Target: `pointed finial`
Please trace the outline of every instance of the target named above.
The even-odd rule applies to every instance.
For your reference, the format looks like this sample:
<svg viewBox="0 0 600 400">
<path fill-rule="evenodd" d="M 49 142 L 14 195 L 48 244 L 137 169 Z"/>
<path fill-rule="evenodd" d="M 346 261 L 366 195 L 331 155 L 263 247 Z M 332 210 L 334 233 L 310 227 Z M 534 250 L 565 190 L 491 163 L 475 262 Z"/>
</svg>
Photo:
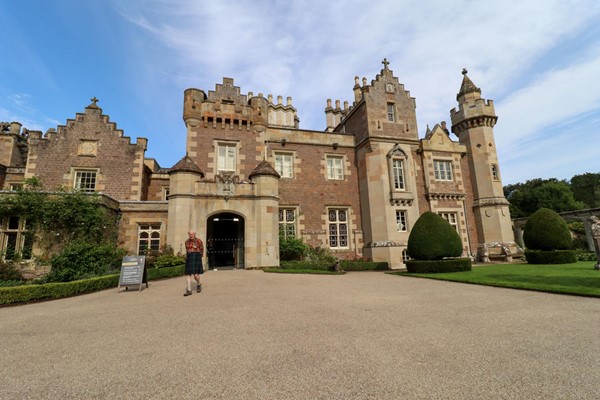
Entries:
<svg viewBox="0 0 600 400">
<path fill-rule="evenodd" d="M 465 75 L 469 72 L 468 71 L 467 68 L 463 68 L 462 70 L 462 74 Z"/>
<path fill-rule="evenodd" d="M 384 69 L 387 70 L 388 68 L 389 60 L 388 62 L 387 58 L 383 58 L 385 59 L 381 62 L 384 64 Z"/>
</svg>

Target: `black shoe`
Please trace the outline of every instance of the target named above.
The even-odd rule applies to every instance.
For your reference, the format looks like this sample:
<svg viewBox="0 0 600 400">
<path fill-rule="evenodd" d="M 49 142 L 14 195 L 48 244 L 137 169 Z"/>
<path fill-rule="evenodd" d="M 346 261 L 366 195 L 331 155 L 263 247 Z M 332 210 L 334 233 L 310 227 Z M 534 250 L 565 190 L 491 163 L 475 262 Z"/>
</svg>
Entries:
<svg viewBox="0 0 600 400">
<path fill-rule="evenodd" d="M 201 283 L 200 285 L 198 282 L 197 287 L 197 293 L 200 293 L 202 289 Z"/>
<path fill-rule="evenodd" d="M 184 296 L 188 296 L 192 294 L 192 291 L 190 290 L 186 290 L 186 293 L 185 291 Z"/>
</svg>

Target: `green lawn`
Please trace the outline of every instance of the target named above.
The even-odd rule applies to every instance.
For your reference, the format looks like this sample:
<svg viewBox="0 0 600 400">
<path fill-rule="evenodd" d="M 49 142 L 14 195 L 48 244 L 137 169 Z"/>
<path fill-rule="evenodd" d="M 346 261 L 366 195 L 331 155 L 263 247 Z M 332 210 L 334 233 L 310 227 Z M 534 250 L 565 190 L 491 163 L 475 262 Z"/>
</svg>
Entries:
<svg viewBox="0 0 600 400">
<path fill-rule="evenodd" d="M 472 271 L 448 273 L 424 274 L 413 274 L 405 272 L 397 272 L 393 274 L 435 279 L 493 286 L 514 288 L 566 294 L 596 297 L 600 297 L 600 271 L 594 269 L 595 262 L 579 262 L 572 264 L 545 265 L 515 264 L 500 264 L 474 265 Z"/>
</svg>

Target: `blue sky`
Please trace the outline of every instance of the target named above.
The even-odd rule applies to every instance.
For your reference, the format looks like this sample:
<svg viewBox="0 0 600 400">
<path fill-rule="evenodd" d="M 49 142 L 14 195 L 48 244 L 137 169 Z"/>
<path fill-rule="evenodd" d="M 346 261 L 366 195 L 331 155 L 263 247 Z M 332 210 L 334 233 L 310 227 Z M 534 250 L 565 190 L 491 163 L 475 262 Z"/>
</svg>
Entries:
<svg viewBox="0 0 600 400">
<path fill-rule="evenodd" d="M 134 143 L 138 136 L 150 139 L 146 156 L 156 159 L 162 167 L 170 167 L 185 154 L 185 128 L 182 118 L 183 91 L 190 86 L 209 91 L 225 77 L 231 77 L 245 95 L 249 92 L 291 96 L 303 129 L 324 130 L 326 98 L 353 101 L 354 75 L 372 80 L 382 67 L 381 60 L 387 58 L 395 75 L 416 100 L 419 137 L 441 120 L 450 123 L 449 110 L 455 107 L 464 66 L 484 98 L 494 100 L 499 119 L 495 131 L 503 185 L 540 177 L 566 179 L 585 172 L 600 172 L 600 13 L 598 0 L 522 0 L 518 1 L 456 0 L 287 1 L 121 0 L 90 1 L 86 0 L 0 0 L 0 54 L 0 121 L 18 121 L 31 131 L 55 128 L 85 109 L 93 95 L 100 99 L 99 106 Z"/>
</svg>

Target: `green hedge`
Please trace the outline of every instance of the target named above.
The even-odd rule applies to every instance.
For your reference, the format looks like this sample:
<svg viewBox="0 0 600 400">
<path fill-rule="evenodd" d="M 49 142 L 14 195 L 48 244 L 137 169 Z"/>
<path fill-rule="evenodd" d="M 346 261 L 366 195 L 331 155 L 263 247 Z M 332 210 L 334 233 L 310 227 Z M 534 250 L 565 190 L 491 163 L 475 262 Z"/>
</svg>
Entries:
<svg viewBox="0 0 600 400">
<path fill-rule="evenodd" d="M 341 270 L 348 271 L 368 271 L 370 270 L 379 271 L 390 270 L 388 262 L 377 262 L 355 261 L 342 261 L 340 266 Z"/>
<path fill-rule="evenodd" d="M 312 270 L 329 271 L 333 269 L 333 265 L 327 265 L 320 263 L 316 263 L 305 261 L 283 261 L 279 264 L 281 269 L 299 270 Z"/>
<path fill-rule="evenodd" d="M 349 261 L 343 260 L 340 264 L 340 270 L 347 271 L 360 271 L 377 270 L 375 271 L 389 270 L 389 264 L 385 262 Z M 329 271 L 333 271 L 335 264 L 314 263 L 305 261 L 282 261 L 280 265 L 280 269 L 295 270 Z"/>
<path fill-rule="evenodd" d="M 453 258 L 455 259 L 433 260 L 409 260 L 405 262 L 408 273 L 444 273 L 448 272 L 471 271 L 471 260 L 468 258 Z"/>
<path fill-rule="evenodd" d="M 9 304 L 29 302 L 41 300 L 55 299 L 77 295 L 117 287 L 119 282 L 120 274 L 113 274 L 93 278 L 69 282 L 38 284 L 30 284 L 12 287 L 0 287 L 0 304 Z M 176 267 L 148 269 L 148 280 L 154 280 L 183 275 L 184 271 L 184 266 L 178 266 Z"/>
<path fill-rule="evenodd" d="M 577 251 L 573 250 L 556 250 L 552 251 L 534 250 L 525 250 L 525 257 L 528 263 L 533 264 L 568 264 L 577 262 Z"/>
</svg>

